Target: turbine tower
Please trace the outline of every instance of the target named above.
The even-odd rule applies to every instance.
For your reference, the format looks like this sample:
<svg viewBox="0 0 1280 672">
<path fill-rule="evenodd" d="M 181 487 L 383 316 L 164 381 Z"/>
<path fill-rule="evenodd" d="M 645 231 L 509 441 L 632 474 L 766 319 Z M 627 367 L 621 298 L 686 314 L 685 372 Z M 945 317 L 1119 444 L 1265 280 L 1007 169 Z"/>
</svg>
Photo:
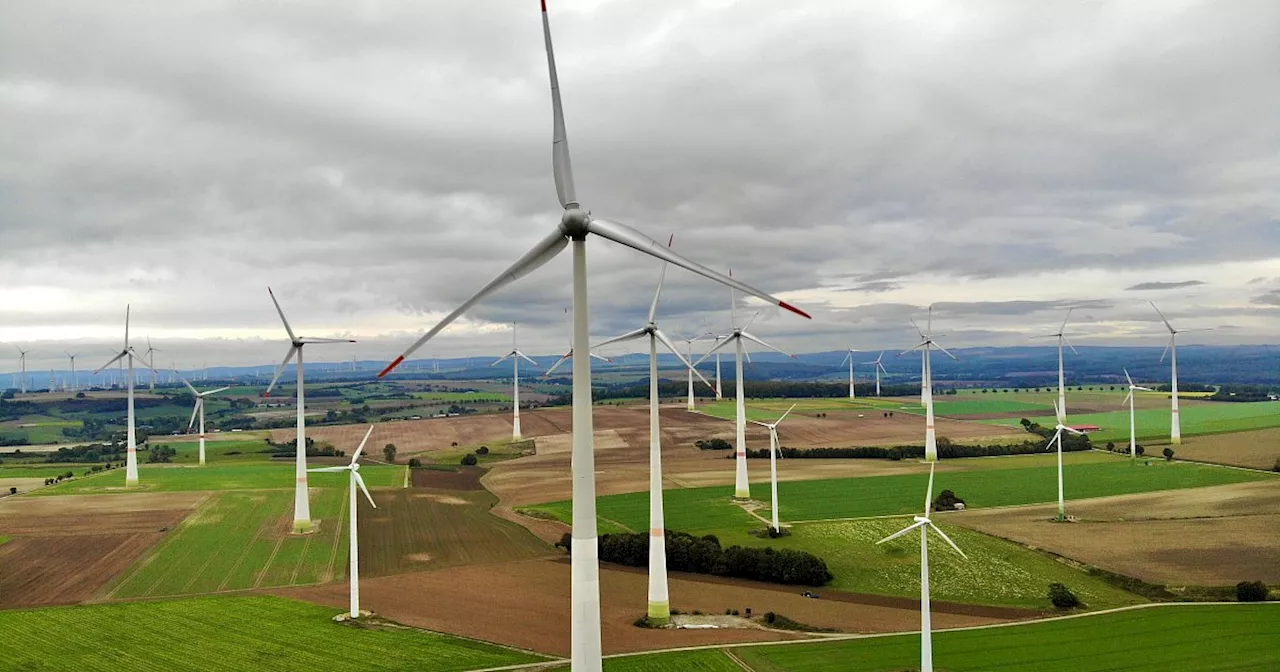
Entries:
<svg viewBox="0 0 1280 672">
<path fill-rule="evenodd" d="M 1059 419 L 1056 425 L 1055 432 L 1048 445 L 1051 449 L 1056 441 L 1057 447 L 1057 472 L 1058 494 L 1058 514 L 1057 519 L 1061 521 L 1066 520 L 1064 490 L 1062 432 L 1066 431 L 1077 436 L 1085 433 L 1064 425 L 1063 420 Z M 1060 411 L 1055 404 L 1055 414 L 1060 414 Z"/>
<path fill-rule="evenodd" d="M 742 327 L 736 326 L 736 317 L 733 317 L 733 330 L 730 335 L 720 338 L 715 346 L 694 365 L 699 363 L 732 342 L 735 347 L 736 412 L 735 433 L 735 489 L 734 500 L 750 500 L 749 483 L 746 456 L 746 443 L 745 434 L 746 420 L 743 372 L 743 363 L 744 355 L 749 360 L 749 356 L 745 354 L 742 340 L 748 340 L 794 358 L 794 356 L 765 342 L 745 331 L 751 321 Z"/>
<path fill-rule="evenodd" d="M 650 512 L 649 553 L 648 618 L 659 624 L 667 624 L 671 618 L 666 565 L 661 456 L 661 443 L 659 415 L 658 350 L 659 341 L 676 355 L 689 370 L 693 370 L 692 364 L 682 355 L 671 341 L 656 325 L 656 315 L 667 266 L 664 261 L 661 269 L 655 294 L 649 310 L 648 319 L 645 326 L 597 344 L 593 349 L 646 337 L 648 341 L 649 361 L 650 488 L 649 492 Z"/>
<path fill-rule="evenodd" d="M 1213 330 L 1209 328 L 1182 330 L 1176 330 L 1159 310 L 1153 302 L 1149 302 L 1159 315 L 1170 334 L 1170 338 L 1160 360 L 1161 364 L 1167 356 L 1171 356 L 1171 385 L 1172 395 L 1171 418 L 1171 428 L 1170 439 L 1172 444 L 1181 444 L 1180 422 L 1178 396 L 1177 362 L 1176 357 L 1176 335 L 1182 333 Z"/>
<path fill-rule="evenodd" d="M 125 362 L 127 366 L 127 374 L 125 379 L 127 388 L 127 429 L 126 452 L 126 487 L 137 485 L 139 480 L 136 447 L 135 414 L 134 409 L 134 360 L 138 361 L 150 368 L 146 361 L 129 345 L 129 333 L 130 307 L 127 304 L 124 345 L 121 351 L 113 358 L 94 371 L 95 375 L 119 361 Z"/>
<path fill-rule="evenodd" d="M 881 373 L 883 372 L 887 378 L 888 374 L 887 369 L 885 369 L 882 363 L 884 352 L 882 351 L 877 359 L 873 362 L 872 362 L 875 373 L 876 394 L 877 398 L 881 396 Z"/>
<path fill-rule="evenodd" d="M 1056 405 L 1058 423 L 1066 421 L 1064 358 L 1063 345 L 1065 344 L 1074 354 L 1079 355 L 1078 351 L 1070 344 L 1065 335 L 1065 327 L 1074 308 L 1069 308 L 1062 324 L 1057 332 L 1032 338 L 1057 338 L 1058 364 L 1058 397 Z"/>
<path fill-rule="evenodd" d="M 154 358 L 154 353 L 161 350 L 153 348 L 149 336 L 147 336 L 147 349 L 144 353 L 144 357 L 149 369 L 149 391 L 154 393 L 156 381 L 156 374 Z"/>
<path fill-rule="evenodd" d="M 586 239 L 593 235 L 618 243 L 758 297 L 808 318 L 807 314 L 778 299 L 678 255 L 638 231 L 627 226 L 592 215 L 579 204 L 574 183 L 547 12 L 543 1 L 541 16 L 550 78 L 553 115 L 553 173 L 559 202 L 563 208 L 559 225 L 516 263 L 438 323 L 378 375 L 385 376 L 429 340 L 486 296 L 534 271 L 561 252 L 572 240 L 574 329 L 572 460 L 573 477 L 572 512 L 571 667 L 577 672 L 598 672 L 602 668 L 598 551 L 590 357 Z"/>
<path fill-rule="evenodd" d="M 15 348 L 20 352 L 21 372 L 21 376 L 19 384 L 20 389 L 19 391 L 24 394 L 27 392 L 27 388 L 28 380 L 26 366 L 26 355 L 32 352 L 32 350 L 24 350 L 20 347 L 15 345 Z"/>
<path fill-rule="evenodd" d="M 900 356 L 918 349 L 922 352 L 922 364 L 923 376 L 922 393 L 926 414 L 926 427 L 925 460 L 932 462 L 937 460 L 937 450 L 933 401 L 932 384 L 931 349 L 936 348 L 954 360 L 958 359 L 944 348 L 935 342 L 931 324 L 932 305 L 929 307 L 928 331 L 920 331 L 912 320 L 913 324 L 923 341 L 911 348 L 898 354 Z"/>
<path fill-rule="evenodd" d="M 512 440 L 517 441 L 521 439 L 521 435 L 519 411 L 519 359 L 523 358 L 534 366 L 539 365 L 518 349 L 517 340 L 517 326 L 513 322 L 513 349 L 508 353 L 491 364 L 493 366 L 504 361 L 510 357 L 513 362 L 513 421 Z"/>
<path fill-rule="evenodd" d="M 373 507 L 377 508 L 359 472 L 358 460 L 374 428 L 371 424 L 364 437 L 352 457 L 350 464 L 346 466 L 326 467 L 309 469 L 310 472 L 349 472 L 349 561 L 350 595 L 349 613 L 351 618 L 359 618 L 358 534 L 357 517 L 358 500 L 355 489 L 360 489 Z"/>
<path fill-rule="evenodd" d="M 78 382 L 75 365 L 75 359 L 78 353 L 71 353 L 64 351 L 64 353 L 70 358 L 70 369 L 71 373 L 70 386 L 70 391 L 75 393 L 78 389 Z"/>
<path fill-rule="evenodd" d="M 1135 407 L 1135 398 L 1134 391 L 1152 391 L 1151 388 L 1136 386 L 1125 368 L 1124 371 L 1128 385 L 1128 393 L 1122 405 L 1127 402 L 1129 404 L 1130 416 L 1130 453 L 1131 459 L 1136 459 L 1136 430 Z"/>
<path fill-rule="evenodd" d="M 308 344 L 343 343 L 355 343 L 350 339 L 312 338 L 296 337 L 272 291 L 268 286 L 269 294 L 285 328 L 291 344 L 286 356 L 278 367 L 263 397 L 268 397 L 285 368 L 296 355 L 297 383 L 296 399 L 297 403 L 295 488 L 295 498 L 293 532 L 297 534 L 306 534 L 313 531 L 310 517 L 306 462 L 305 423 L 304 362 L 303 347 Z"/>
<path fill-rule="evenodd" d="M 780 531 L 778 508 L 777 478 L 776 459 L 780 449 L 777 431 L 777 427 L 794 408 L 796 404 L 792 404 L 790 408 L 780 417 L 772 423 L 768 423 L 757 421 L 752 421 L 753 423 L 767 428 L 770 434 L 770 463 L 771 485 L 772 515 L 772 524 L 775 534 Z"/>
<path fill-rule="evenodd" d="M 928 555 L 928 532 L 931 528 L 958 553 L 963 557 L 968 558 L 949 537 L 933 524 L 929 516 L 932 500 L 932 489 L 935 463 L 931 463 L 929 480 L 923 516 L 913 516 L 913 524 L 877 542 L 881 544 L 906 534 L 918 528 L 921 534 L 921 672 L 933 672 L 932 658 L 930 601 Z"/>
<path fill-rule="evenodd" d="M 854 400 L 856 397 L 854 375 L 854 361 L 853 357 L 856 350 L 850 346 L 845 359 L 841 363 L 843 364 L 848 363 L 849 389 L 849 399 Z"/>
<path fill-rule="evenodd" d="M 202 392 L 197 391 L 186 379 L 179 376 L 182 382 L 192 393 L 195 397 L 193 412 L 188 427 L 188 433 L 194 424 L 198 413 L 199 423 L 199 466 L 205 466 L 206 458 L 205 408 L 204 398 L 231 388 L 224 387 Z"/>
</svg>

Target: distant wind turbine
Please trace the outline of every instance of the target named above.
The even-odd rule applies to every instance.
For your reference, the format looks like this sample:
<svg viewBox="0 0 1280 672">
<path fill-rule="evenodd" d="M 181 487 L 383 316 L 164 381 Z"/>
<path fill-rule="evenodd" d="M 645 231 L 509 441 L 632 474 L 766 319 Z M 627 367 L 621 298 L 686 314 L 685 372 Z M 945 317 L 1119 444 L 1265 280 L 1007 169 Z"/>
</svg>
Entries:
<svg viewBox="0 0 1280 672">
<path fill-rule="evenodd" d="M 935 347 L 954 360 L 958 359 L 944 348 L 934 341 L 935 337 L 932 333 L 932 307 L 930 305 L 927 326 L 928 331 L 922 331 L 912 322 L 923 341 L 917 345 L 898 354 L 900 356 L 918 349 L 922 352 L 922 364 L 923 376 L 922 395 L 926 413 L 926 427 L 925 460 L 932 462 L 937 460 L 937 450 L 932 385 L 931 349 Z"/>
<path fill-rule="evenodd" d="M 854 354 L 856 350 L 850 346 L 845 359 L 841 363 L 848 363 L 849 388 L 849 399 L 856 399 L 854 373 Z"/>
<path fill-rule="evenodd" d="M 1064 490 L 1062 431 L 1081 436 L 1085 433 L 1064 425 L 1063 420 L 1059 419 L 1056 424 L 1055 433 L 1047 446 L 1052 447 L 1057 442 L 1057 473 L 1058 495 L 1058 520 L 1066 520 Z M 1060 413 L 1055 401 L 1055 414 Z"/>
<path fill-rule="evenodd" d="M 358 537 L 357 515 L 358 503 L 356 488 L 360 489 L 373 507 L 377 508 L 360 474 L 358 460 L 374 428 L 371 424 L 364 437 L 352 457 L 350 464 L 346 466 L 326 467 L 309 469 L 310 472 L 349 472 L 349 570 L 350 592 L 349 614 L 351 618 L 358 618 L 360 614 L 359 607 Z"/>
<path fill-rule="evenodd" d="M 1065 335 L 1065 327 L 1074 308 L 1069 308 L 1062 324 L 1056 333 L 1032 337 L 1036 338 L 1057 338 L 1058 366 L 1058 397 L 1056 405 L 1058 415 L 1057 420 L 1063 423 L 1066 418 L 1064 360 L 1063 345 L 1065 344 L 1074 354 L 1079 355 L 1078 351 L 1070 344 Z"/>
<path fill-rule="evenodd" d="M 1131 459 L 1136 458 L 1136 431 L 1135 408 L 1135 391 L 1152 391 L 1151 388 L 1136 386 L 1125 368 L 1124 371 L 1128 385 L 1128 393 L 1122 405 L 1127 402 L 1130 408 L 1130 453 Z"/>
<path fill-rule="evenodd" d="M 263 396 L 268 397 L 285 368 L 296 355 L 297 383 L 296 397 L 297 403 L 295 489 L 295 498 L 293 532 L 299 534 L 305 534 L 313 531 L 309 510 L 309 493 L 307 483 L 305 430 L 304 356 L 303 347 L 308 344 L 345 343 L 355 343 L 350 339 L 312 338 L 296 337 L 272 291 L 268 286 L 269 294 L 285 328 L 291 344 L 286 356 L 276 370 L 274 375 Z"/>
<path fill-rule="evenodd" d="M 1169 332 L 1170 338 L 1159 362 L 1164 362 L 1165 357 L 1171 355 L 1171 385 L 1172 395 L 1171 418 L 1171 428 L 1170 439 L 1172 444 L 1181 444 L 1180 423 L 1178 396 L 1177 364 L 1176 355 L 1176 336 L 1180 333 L 1187 333 L 1199 331 L 1208 331 L 1213 329 L 1208 328 L 1177 330 L 1173 327 L 1153 302 L 1149 302 L 1159 315 Z"/>
<path fill-rule="evenodd" d="M 933 672 L 931 634 L 931 622 L 927 533 L 931 529 L 958 553 L 963 557 L 968 558 L 950 538 L 932 523 L 929 514 L 932 504 L 932 491 L 935 463 L 931 463 L 928 487 L 926 494 L 924 511 L 923 515 L 913 517 L 913 524 L 877 542 L 881 544 L 904 535 L 917 528 L 920 530 L 921 562 L 921 672 Z"/>
<path fill-rule="evenodd" d="M 508 353 L 491 364 L 493 366 L 504 361 L 509 358 L 513 360 L 513 421 L 512 440 L 517 441 L 521 439 L 519 393 L 519 360 L 523 358 L 534 366 L 538 366 L 536 362 L 528 357 L 518 349 L 517 338 L 517 326 L 513 322 L 513 349 Z"/>
<path fill-rule="evenodd" d="M 573 345 L 572 341 L 573 337 L 573 322 L 570 308 L 565 308 L 565 315 L 568 323 L 570 335 L 570 342 L 569 347 L 565 354 L 558 360 L 543 374 L 542 378 L 547 378 L 558 368 L 567 361 L 571 361 L 573 356 Z M 591 351 L 590 356 L 595 359 L 605 362 L 611 362 L 612 360 Z"/>
<path fill-rule="evenodd" d="M 150 340 L 149 336 L 147 336 L 147 349 L 144 353 L 144 358 L 148 365 L 149 369 L 149 391 L 154 393 L 156 381 L 156 374 L 154 357 L 154 353 L 161 351 L 153 347 Z"/>
<path fill-rule="evenodd" d="M 772 520 L 772 526 L 775 533 L 780 531 L 778 508 L 777 476 L 776 459 L 780 449 L 777 427 L 797 405 L 793 403 L 790 408 L 772 423 L 757 421 L 752 421 L 753 423 L 767 428 L 770 435 L 770 464 L 771 486 Z"/>
<path fill-rule="evenodd" d="M 691 365 L 687 372 L 687 411 L 696 411 L 694 385 L 694 376 L 697 370 Z M 699 336 L 687 337 L 680 339 L 686 344 L 687 352 L 687 358 L 691 363 L 693 359 L 692 347 L 694 343 L 707 338 L 707 336 Z M 706 378 L 698 374 L 698 376 L 714 393 L 717 389 L 709 383 Z"/>
<path fill-rule="evenodd" d="M 134 360 L 141 362 L 150 369 L 146 361 L 129 345 L 129 332 L 130 308 L 127 304 L 124 345 L 121 351 L 113 358 L 94 371 L 95 375 L 119 361 L 127 362 L 127 374 L 125 383 L 127 387 L 127 429 L 126 452 L 126 487 L 137 485 L 139 480 L 136 446 L 135 416 L 134 405 Z"/>
<path fill-rule="evenodd" d="M 181 381 L 192 393 L 195 397 L 193 412 L 188 427 L 188 433 L 196 420 L 198 413 L 199 423 L 199 466 L 205 466 L 206 458 L 205 405 L 204 398 L 228 390 L 229 386 L 202 392 L 197 391 L 186 379 L 180 377 Z"/>
<path fill-rule="evenodd" d="M 875 373 L 876 394 L 877 398 L 881 396 L 881 373 L 883 372 L 887 378 L 888 373 L 882 363 L 884 352 L 882 351 L 877 359 L 872 362 Z"/>
<path fill-rule="evenodd" d="M 24 394 L 27 392 L 27 387 L 28 381 L 26 365 L 26 355 L 34 351 L 30 350 L 24 350 L 20 347 L 15 345 L 15 348 L 20 352 L 21 371 L 20 386 L 20 392 Z"/>
</svg>

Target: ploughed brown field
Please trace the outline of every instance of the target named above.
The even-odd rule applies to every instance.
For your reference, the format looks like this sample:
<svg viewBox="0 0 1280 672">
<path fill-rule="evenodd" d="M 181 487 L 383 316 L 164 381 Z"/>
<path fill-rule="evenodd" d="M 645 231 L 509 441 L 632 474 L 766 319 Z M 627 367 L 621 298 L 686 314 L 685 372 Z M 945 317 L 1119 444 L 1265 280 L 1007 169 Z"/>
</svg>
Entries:
<svg viewBox="0 0 1280 672">
<path fill-rule="evenodd" d="M 203 493 L 140 493 L 120 495 L 91 495 L 71 497 L 19 497 L 0 501 L 0 533 L 13 538 L 0 548 L 0 608 L 72 604 L 92 599 L 118 574 L 130 566 L 145 552 L 192 511 L 207 495 Z"/>
<path fill-rule="evenodd" d="M 1269 470 L 1280 464 L 1280 428 L 1267 429 L 1185 438 L 1180 446 L 1175 447 L 1177 458 L 1229 465 Z"/>
<path fill-rule="evenodd" d="M 1068 513 L 1080 520 L 1074 523 L 1052 523 L 1057 505 L 967 511 L 943 516 L 946 521 L 1065 556 L 1100 568 L 1159 584 L 1215 586 L 1232 585 L 1245 580 L 1280 582 L 1280 480 L 1256 482 L 1068 502 Z"/>
<path fill-rule="evenodd" d="M 471 566 L 372 579 L 361 582 L 361 605 L 387 618 L 413 626 L 477 638 L 554 655 L 568 656 L 570 643 L 570 565 L 563 560 L 540 559 L 495 565 Z M 759 615 L 770 610 L 811 626 L 836 628 L 849 632 L 887 632 L 919 629 L 918 607 L 901 608 L 828 599 L 807 599 L 800 595 L 804 588 L 780 590 L 744 581 L 695 582 L 689 575 L 671 574 L 669 585 L 673 608 L 722 615 L 725 609 L 752 610 Z M 647 574 L 603 565 L 601 569 L 602 643 L 606 654 L 689 646 L 804 638 L 800 635 L 760 630 L 657 630 L 634 627 L 633 621 L 646 612 Z M 347 587 L 341 583 L 322 586 L 282 589 L 271 592 L 341 608 L 347 606 Z M 1009 619 L 992 616 L 934 613 L 934 626 L 943 628 L 994 623 Z"/>
</svg>

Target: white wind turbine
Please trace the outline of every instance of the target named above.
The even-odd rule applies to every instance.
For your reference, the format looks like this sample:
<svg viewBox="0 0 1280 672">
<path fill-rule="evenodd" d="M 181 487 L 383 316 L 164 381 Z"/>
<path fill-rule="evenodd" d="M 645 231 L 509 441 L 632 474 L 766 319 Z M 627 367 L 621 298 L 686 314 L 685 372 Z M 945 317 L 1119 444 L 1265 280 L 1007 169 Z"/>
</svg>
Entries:
<svg viewBox="0 0 1280 672">
<path fill-rule="evenodd" d="M 881 382 L 881 373 L 883 372 L 887 378 L 888 373 L 882 363 L 884 352 L 882 351 L 877 359 L 872 362 L 875 373 L 876 385 L 876 396 L 881 397 L 881 390 L 880 386 Z"/>
<path fill-rule="evenodd" d="M 147 336 L 147 349 L 144 353 L 144 359 L 147 363 L 150 370 L 149 375 L 149 391 L 154 393 L 157 373 L 155 369 L 154 353 L 161 350 L 153 348 L 149 336 Z"/>
<path fill-rule="evenodd" d="M 770 465 L 772 512 L 772 526 L 775 533 L 780 531 L 778 508 L 777 478 L 776 459 L 780 450 L 780 446 L 777 431 L 777 427 L 797 405 L 793 404 L 781 417 L 771 423 L 767 423 L 753 420 L 753 423 L 767 428 L 770 434 Z"/>
<path fill-rule="evenodd" d="M 202 392 L 197 391 L 186 379 L 179 376 L 180 380 L 192 393 L 195 397 L 193 412 L 188 427 L 188 433 L 199 416 L 199 466 L 205 466 L 206 460 L 206 449 L 205 414 L 204 398 L 228 390 L 228 386 Z"/>
<path fill-rule="evenodd" d="M 696 411 L 694 387 L 694 382 L 695 368 L 691 365 L 688 370 L 687 375 L 687 411 Z M 687 352 L 686 358 L 689 362 L 693 362 L 693 356 L 692 347 L 694 343 L 704 339 L 707 336 L 695 336 L 693 337 L 682 337 L 682 341 L 686 344 Z M 698 377 L 712 389 L 717 395 L 719 399 L 719 392 L 716 386 L 712 386 L 700 373 Z"/>
<path fill-rule="evenodd" d="M 649 553 L 648 617 L 662 625 L 670 620 L 670 607 L 666 566 L 661 456 L 661 441 L 659 417 L 658 346 L 659 341 L 676 355 L 689 370 L 693 371 L 692 365 L 656 324 L 656 314 L 667 266 L 664 262 L 645 326 L 597 344 L 593 349 L 647 337 L 649 349 L 649 362 L 650 488 L 649 492 L 650 512 Z"/>
<path fill-rule="evenodd" d="M 931 634 L 931 619 L 927 539 L 929 530 L 932 529 L 958 553 L 963 557 L 968 558 L 949 537 L 933 524 L 929 516 L 932 503 L 932 491 L 935 463 L 931 463 L 923 516 L 913 516 L 913 524 L 877 542 L 881 544 L 904 535 L 917 528 L 920 530 L 921 560 L 921 672 L 933 672 Z"/>
<path fill-rule="evenodd" d="M 1125 399 L 1122 403 L 1128 402 L 1130 409 L 1130 453 L 1131 459 L 1136 458 L 1136 430 L 1135 407 L 1135 398 L 1134 391 L 1152 391 L 1151 388 L 1136 386 L 1127 371 L 1127 369 L 1124 369 L 1128 386 L 1128 393 Z"/>
<path fill-rule="evenodd" d="M 309 495 L 307 483 L 305 430 L 304 356 L 303 347 L 308 344 L 341 343 L 355 343 L 350 339 L 312 338 L 296 336 L 288 322 L 272 290 L 268 287 L 269 294 L 286 330 L 291 343 L 290 348 L 275 373 L 263 396 L 268 397 L 287 365 L 296 357 L 296 398 L 297 402 L 296 441 L 295 496 L 293 532 L 297 534 L 305 534 L 313 531 L 309 509 Z"/>
<path fill-rule="evenodd" d="M 903 355 L 918 349 L 922 351 L 922 369 L 923 373 L 922 396 L 922 401 L 926 411 L 926 426 L 925 459 L 932 462 L 937 460 L 937 450 L 935 426 L 935 417 L 933 404 L 931 355 L 931 349 L 936 348 L 954 360 L 958 359 L 944 348 L 934 341 L 935 337 L 932 333 L 932 306 L 929 307 L 928 331 L 922 331 L 911 321 L 922 339 L 921 343 L 900 353 L 899 356 Z"/>
<path fill-rule="evenodd" d="M 586 257 L 586 239 L 593 234 L 650 255 L 776 304 L 808 318 L 807 314 L 759 290 L 719 274 L 665 248 L 644 234 L 620 223 L 596 217 L 581 207 L 576 195 L 545 1 L 542 8 L 542 23 L 550 77 L 553 114 L 553 172 L 559 201 L 564 209 L 558 226 L 517 262 L 438 323 L 378 375 L 385 376 L 429 340 L 486 296 L 534 271 L 561 252 L 572 240 L 574 332 L 572 460 L 573 469 L 572 516 L 571 665 L 576 672 L 593 672 L 601 669 L 599 574 L 595 482 Z"/>
<path fill-rule="evenodd" d="M 350 464 L 346 466 L 326 467 L 309 469 L 310 472 L 349 472 L 349 564 L 350 586 L 350 618 L 359 618 L 358 534 L 357 519 L 358 499 L 356 495 L 356 488 L 361 489 L 373 508 L 377 508 L 360 474 L 358 460 L 374 428 L 371 424 L 368 430 L 352 457 Z"/>
<path fill-rule="evenodd" d="M 1058 414 L 1056 419 L 1060 422 L 1065 421 L 1066 417 L 1065 390 L 1064 359 L 1063 345 L 1065 344 L 1074 354 L 1079 355 L 1078 351 L 1070 344 L 1065 335 L 1065 327 L 1074 308 L 1069 308 L 1062 324 L 1056 333 L 1033 337 L 1034 338 L 1057 338 L 1058 364 L 1058 398 L 1055 406 Z"/>
<path fill-rule="evenodd" d="M 694 365 L 700 363 L 730 343 L 735 345 L 735 390 L 736 404 L 735 427 L 735 491 L 734 498 L 744 500 L 750 498 L 746 453 L 745 429 L 746 425 L 745 398 L 743 374 L 743 362 L 744 356 L 749 360 L 749 355 L 745 354 L 742 341 L 745 339 L 794 358 L 794 356 L 744 331 L 751 321 L 739 328 L 736 323 L 736 308 L 731 313 L 733 330 L 730 335 L 718 338 L 717 344 Z M 731 307 L 737 303 L 731 291 Z"/>
<path fill-rule="evenodd" d="M 1057 473 L 1058 495 L 1058 520 L 1066 520 L 1065 508 L 1063 462 L 1062 432 L 1065 431 L 1077 435 L 1081 435 L 1085 433 L 1064 425 L 1055 402 L 1055 413 L 1058 418 L 1054 434 L 1047 447 L 1052 447 L 1056 441 L 1057 447 Z"/>
<path fill-rule="evenodd" d="M 493 366 L 504 361 L 509 358 L 513 360 L 513 421 L 512 440 L 517 441 L 521 439 L 519 408 L 519 359 L 523 358 L 534 366 L 539 365 L 518 349 L 517 340 L 517 327 L 513 322 L 513 349 L 508 353 L 491 364 Z"/>
<path fill-rule="evenodd" d="M 565 315 L 569 325 L 570 337 L 570 344 L 568 349 L 565 354 L 558 360 L 543 374 L 543 378 L 547 378 L 566 361 L 571 361 L 573 354 L 572 332 L 573 328 L 573 323 L 570 309 L 565 307 Z M 590 356 L 595 359 L 606 362 L 613 361 L 608 358 L 592 352 Z"/>
<path fill-rule="evenodd" d="M 848 363 L 849 385 L 849 399 L 856 399 L 854 373 L 854 361 L 853 357 L 856 350 L 850 346 L 845 359 L 841 363 L 843 364 Z"/>
<path fill-rule="evenodd" d="M 32 352 L 32 350 L 24 350 L 19 346 L 14 346 L 20 352 L 21 372 L 21 376 L 19 385 L 21 393 L 26 394 L 28 381 L 26 366 L 26 355 Z"/>
<path fill-rule="evenodd" d="M 74 392 L 78 390 L 78 382 L 75 365 L 75 359 L 79 353 L 71 353 L 64 351 L 70 359 L 71 380 L 71 391 Z"/>
<path fill-rule="evenodd" d="M 127 431 L 126 454 L 126 486 L 137 485 L 139 479 L 136 446 L 135 415 L 134 408 L 134 360 L 138 361 L 150 368 L 146 361 L 129 344 L 130 305 L 126 309 L 125 337 L 123 349 L 113 358 L 93 372 L 93 376 L 120 360 L 127 364 L 127 374 L 124 382 L 127 387 Z"/>
<path fill-rule="evenodd" d="M 1208 331 L 1213 329 L 1208 328 L 1177 330 L 1173 327 L 1153 302 L 1149 302 L 1159 315 L 1169 332 L 1170 338 L 1159 362 L 1163 362 L 1165 357 L 1171 355 L 1171 387 L 1172 395 L 1171 418 L 1171 430 L 1170 439 L 1172 444 L 1181 444 L 1180 423 L 1178 396 L 1177 363 L 1176 356 L 1176 334 L 1200 331 Z"/>
</svg>

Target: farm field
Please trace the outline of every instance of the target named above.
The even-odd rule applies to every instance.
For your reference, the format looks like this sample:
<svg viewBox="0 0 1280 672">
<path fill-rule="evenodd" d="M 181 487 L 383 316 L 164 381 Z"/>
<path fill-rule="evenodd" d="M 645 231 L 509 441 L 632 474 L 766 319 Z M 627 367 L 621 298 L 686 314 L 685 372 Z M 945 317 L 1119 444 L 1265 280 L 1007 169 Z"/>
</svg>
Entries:
<svg viewBox="0 0 1280 672">
<path fill-rule="evenodd" d="M 1180 402 L 1181 432 L 1183 437 L 1219 434 L 1280 427 L 1280 403 L 1270 402 L 1236 403 L 1220 402 Z M 1101 431 L 1091 433 L 1090 437 L 1095 444 L 1108 441 L 1127 442 L 1129 437 L 1129 412 L 1118 408 L 1113 411 L 1087 414 L 1071 413 L 1068 422 L 1073 425 L 1090 424 L 1102 427 Z M 1141 409 L 1135 412 L 1135 431 L 1139 442 L 1169 443 L 1170 411 L 1167 403 L 1158 408 Z M 1010 418 L 980 421 L 989 424 L 1016 426 L 1020 419 Z M 1050 407 L 1046 412 L 1027 417 L 1034 420 L 1052 419 L 1053 411 Z"/>
<path fill-rule="evenodd" d="M 779 481 L 780 517 L 785 522 L 907 514 L 918 512 L 927 482 L 927 471 L 921 464 L 919 473 L 871 477 L 800 481 Z M 1132 463 L 1126 458 L 1096 452 L 1066 455 L 1064 473 L 1067 499 L 1082 499 L 1120 494 L 1189 488 L 1269 479 L 1268 475 L 1187 463 L 1158 461 Z M 934 492 L 949 488 L 974 508 L 1031 504 L 1056 501 L 1056 469 L 1040 456 L 1029 456 L 1044 466 L 964 471 L 938 471 Z M 669 528 L 694 533 L 706 533 L 753 526 L 746 513 L 731 502 L 732 486 L 665 490 L 665 517 Z M 600 497 L 597 503 L 602 532 L 621 529 L 642 530 L 648 527 L 648 492 Z M 569 522 L 569 502 L 563 501 L 529 507 Z M 1023 456 L 954 461 L 986 464 L 1022 465 Z M 754 499 L 768 503 L 768 487 L 753 486 Z"/>
<path fill-rule="evenodd" d="M 454 392 L 432 391 L 412 393 L 415 399 L 446 402 L 447 403 L 510 403 L 511 399 L 510 394 L 495 392 Z"/>
<path fill-rule="evenodd" d="M 0 612 L 0 629 L 7 635 L 0 639 L 0 659 L 11 669 L 88 672 L 114 672 L 118 670 L 180 670 L 196 672 L 226 672 L 258 669 L 310 671 L 420 670 L 428 661 L 431 670 L 456 671 L 537 662 L 540 656 L 485 644 L 407 628 L 355 628 L 332 623 L 333 609 L 274 596 L 198 598 Z"/>
<path fill-rule="evenodd" d="M 237 433 L 230 436 L 243 437 L 234 439 L 222 438 L 215 440 L 206 438 L 206 461 L 234 460 L 239 461 L 265 461 L 271 458 L 265 452 L 269 447 L 262 438 L 255 438 L 245 433 Z M 173 464 L 199 464 L 199 447 L 198 438 L 183 437 L 152 437 L 148 443 L 154 446 L 164 445 L 174 449 L 178 452 L 173 458 Z"/>
<path fill-rule="evenodd" d="M 1258 469 L 1271 470 L 1280 464 L 1280 428 L 1267 429 L 1184 438 L 1183 442 L 1176 450 L 1177 458 Z"/>
<path fill-rule="evenodd" d="M 1280 581 L 1280 536 L 1274 533 L 1280 523 L 1280 478 L 1262 481 L 1185 490 L 1101 498 L 1071 503 L 1067 511 L 1079 519 L 1065 532 L 1061 524 L 1047 522 L 1057 507 L 1045 506 L 948 514 L 941 519 L 1052 552 L 1107 570 L 1168 586 L 1232 586 L 1242 580 Z"/>
<path fill-rule="evenodd" d="M 1280 657 L 1275 648 L 1275 632 L 1280 629 L 1280 604 L 1243 605 L 1168 605 L 1099 615 L 988 629 L 933 633 L 934 664 L 949 672 L 981 672 L 1025 670 L 1076 672 L 1132 671 L 1229 672 L 1275 670 Z M 919 638 L 916 634 L 779 646 L 738 647 L 730 650 L 758 672 L 815 672 L 836 669 L 854 669 L 867 672 L 894 672 L 919 665 Z M 1213 633 L 1211 641 L 1196 633 Z M 1115 633 L 1135 633 L 1129 638 Z"/>
<path fill-rule="evenodd" d="M 313 535 L 291 535 L 293 490 L 216 493 L 174 530 L 159 546 L 123 574 L 109 595 L 120 598 L 169 596 L 321 582 L 344 576 L 347 556 L 345 514 L 346 492 L 335 487 L 311 490 L 311 512 L 318 529 Z"/>
<path fill-rule="evenodd" d="M 123 468 L 102 476 L 72 480 L 38 491 L 36 496 L 116 493 L 147 491 L 152 492 L 214 490 L 293 489 L 295 464 L 291 461 L 282 460 L 277 462 L 248 464 L 242 463 L 223 464 L 211 463 L 204 467 L 192 466 L 139 464 L 139 486 L 126 489 L 124 485 L 125 474 Z M 369 487 L 402 485 L 405 467 L 374 464 L 362 464 L 361 473 Z M 329 473 L 313 473 L 308 475 L 308 485 L 312 488 L 344 488 L 348 485 L 345 474 Z M 309 458 L 308 465 L 312 467 L 346 462 L 347 458 Z"/>
</svg>

